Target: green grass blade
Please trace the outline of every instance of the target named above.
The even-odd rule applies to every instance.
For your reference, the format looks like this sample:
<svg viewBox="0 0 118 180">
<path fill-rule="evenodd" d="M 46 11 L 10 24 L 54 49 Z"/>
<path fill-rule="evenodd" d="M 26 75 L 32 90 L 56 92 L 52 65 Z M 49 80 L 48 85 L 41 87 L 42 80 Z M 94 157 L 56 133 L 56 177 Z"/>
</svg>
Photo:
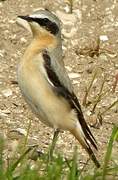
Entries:
<svg viewBox="0 0 118 180">
<path fill-rule="evenodd" d="M 48 168 L 46 165 L 45 173 L 46 171 L 45 176 L 46 180 L 58 180 L 62 179 L 63 173 L 63 164 L 64 162 L 62 156 L 58 155 L 59 156 L 54 158 L 53 156 L 53 161 L 48 162 Z"/>
<path fill-rule="evenodd" d="M 107 173 L 107 166 L 110 160 L 113 146 L 113 143 L 116 137 L 116 135 L 118 132 L 118 127 L 114 126 L 112 132 L 108 145 L 107 151 L 105 156 L 103 168 L 102 180 L 105 180 L 105 177 Z"/>
<path fill-rule="evenodd" d="M 0 179 L 4 179 L 4 175 L 3 171 L 4 173 L 3 166 L 4 166 L 3 159 L 3 154 L 4 146 L 4 142 L 3 138 L 0 137 Z"/>
<path fill-rule="evenodd" d="M 11 176 L 12 178 L 12 172 L 15 170 L 19 163 L 23 162 L 22 161 L 26 156 L 32 149 L 33 148 L 28 148 L 20 157 L 15 163 L 11 164 L 11 166 L 7 168 L 6 174 L 6 178 L 7 176 L 9 180 Z"/>
<path fill-rule="evenodd" d="M 69 173 L 68 180 L 77 180 L 78 178 L 78 172 L 79 172 L 77 168 L 77 147 L 75 147 L 75 149 L 73 157 L 72 165 Z"/>
</svg>

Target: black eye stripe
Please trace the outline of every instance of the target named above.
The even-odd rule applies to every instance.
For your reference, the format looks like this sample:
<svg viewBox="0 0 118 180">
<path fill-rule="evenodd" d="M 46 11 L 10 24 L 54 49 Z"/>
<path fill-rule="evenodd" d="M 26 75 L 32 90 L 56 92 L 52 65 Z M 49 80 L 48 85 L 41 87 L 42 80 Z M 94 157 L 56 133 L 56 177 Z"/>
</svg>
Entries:
<svg viewBox="0 0 118 180">
<path fill-rule="evenodd" d="M 30 17 L 31 19 L 31 21 L 33 21 L 37 22 L 40 26 L 45 27 L 45 29 L 51 32 L 51 33 L 55 35 L 59 32 L 59 28 L 56 23 L 55 23 L 51 21 L 47 18 L 34 18 Z"/>
</svg>

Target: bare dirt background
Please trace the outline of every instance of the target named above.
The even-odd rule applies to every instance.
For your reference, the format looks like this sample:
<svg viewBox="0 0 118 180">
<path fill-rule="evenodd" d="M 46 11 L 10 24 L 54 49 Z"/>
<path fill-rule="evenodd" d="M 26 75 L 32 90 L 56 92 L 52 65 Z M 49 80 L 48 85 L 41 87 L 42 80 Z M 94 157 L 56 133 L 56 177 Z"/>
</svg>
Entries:
<svg viewBox="0 0 118 180">
<path fill-rule="evenodd" d="M 19 142 L 21 145 L 28 128 L 29 121 L 31 120 L 31 124 L 30 133 L 28 139 L 28 144 L 38 144 L 40 150 L 46 150 L 51 141 L 53 130 L 43 125 L 32 113 L 22 97 L 18 85 L 14 82 L 18 80 L 16 75 L 17 71 L 17 65 L 31 39 L 31 35 L 16 24 L 16 19 L 18 15 L 25 15 L 30 14 L 34 11 L 42 7 L 48 8 L 59 16 L 62 21 L 62 35 L 64 55 L 64 59 L 66 67 L 75 89 L 75 91 L 82 105 L 82 103 L 85 95 L 86 87 L 88 87 L 97 69 L 98 72 L 88 98 L 92 104 L 88 108 L 82 107 L 88 123 L 92 123 L 91 120 L 95 122 L 98 111 L 102 112 L 115 101 L 118 99 L 118 84 L 116 87 L 115 92 L 112 92 L 112 86 L 115 81 L 115 76 L 118 72 L 118 0 L 75 0 L 73 4 L 73 14 L 68 14 L 69 6 L 67 1 L 58 0 L 54 1 L 50 0 L 7 0 L 5 1 L 0 1 L 0 134 L 6 139 L 5 148 L 5 154 L 8 156 L 13 153 Z M 99 129 L 90 128 L 98 143 L 99 150 L 97 155 L 102 162 L 103 156 L 106 150 L 106 146 L 114 123 L 118 125 L 118 105 L 116 105 L 102 116 L 103 124 Z M 77 142 L 67 131 L 60 134 L 56 149 L 59 153 L 61 150 L 63 154 L 72 156 L 72 152 L 74 147 Z M 95 110 L 95 114 L 90 118 L 90 111 L 93 107 L 95 98 L 98 94 L 102 84 L 105 78 L 104 87 L 102 93 L 107 92 L 97 106 Z M 79 145 L 78 156 L 79 160 L 86 160 L 88 157 Z M 118 142 L 114 144 L 113 158 L 118 164 Z"/>
</svg>

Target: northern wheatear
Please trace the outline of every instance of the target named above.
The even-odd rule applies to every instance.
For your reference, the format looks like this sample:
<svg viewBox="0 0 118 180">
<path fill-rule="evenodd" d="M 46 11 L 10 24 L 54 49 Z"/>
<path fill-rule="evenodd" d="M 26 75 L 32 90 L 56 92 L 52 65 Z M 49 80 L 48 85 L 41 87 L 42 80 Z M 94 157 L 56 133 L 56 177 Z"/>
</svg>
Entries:
<svg viewBox="0 0 118 180">
<path fill-rule="evenodd" d="M 100 165 L 95 156 L 91 147 L 91 144 L 97 151 L 96 141 L 91 132 L 85 120 L 78 100 L 75 94 L 70 80 L 65 69 L 63 60 L 62 55 L 62 51 L 60 23 L 59 19 L 52 13 L 46 10 L 39 10 L 38 12 L 28 16 L 18 16 L 18 22 L 27 29 L 31 31 L 33 35 L 33 39 L 30 44 L 26 50 L 24 55 L 18 67 L 18 80 L 19 86 L 26 101 L 30 106 L 33 111 L 39 118 L 42 122 L 51 127 L 58 130 L 62 129 L 70 131 L 76 138 L 87 152 L 98 168 Z M 58 135 L 58 131 L 56 131 L 54 138 Z"/>
</svg>

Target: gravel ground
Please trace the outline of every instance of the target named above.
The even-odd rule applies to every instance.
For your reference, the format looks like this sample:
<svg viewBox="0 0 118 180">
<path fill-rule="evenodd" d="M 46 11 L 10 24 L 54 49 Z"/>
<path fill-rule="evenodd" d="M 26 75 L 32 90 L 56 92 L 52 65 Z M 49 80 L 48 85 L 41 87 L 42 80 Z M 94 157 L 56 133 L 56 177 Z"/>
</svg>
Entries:
<svg viewBox="0 0 118 180">
<path fill-rule="evenodd" d="M 89 124 L 95 123 L 98 113 L 102 112 L 118 99 L 118 84 L 115 88 L 115 78 L 118 73 L 118 0 L 75 0 L 73 6 L 73 13 L 69 15 L 70 8 L 68 1 L 56 0 L 57 1 L 47 0 L 7 0 L 5 1 L 0 1 L 0 81 L 0 126 L 1 134 L 5 139 L 6 156 L 12 155 L 17 146 L 21 145 L 23 141 L 27 131 L 30 120 L 31 122 L 31 126 L 28 139 L 28 144 L 38 144 L 38 148 L 45 151 L 52 139 L 53 130 L 43 125 L 35 116 L 25 102 L 20 92 L 17 82 L 17 65 L 31 39 L 31 35 L 16 24 L 16 19 L 18 15 L 27 15 L 40 8 L 48 8 L 55 13 L 61 18 L 62 25 L 63 54 L 66 67 L 75 89 L 75 91 L 82 105 L 85 95 L 86 89 L 90 84 L 95 73 L 97 72 L 93 85 L 88 96 L 88 107 L 82 106 L 86 119 Z M 106 147 L 114 123 L 118 125 L 118 103 L 102 116 L 102 125 L 97 128 L 90 128 L 97 140 L 99 149 L 97 155 L 101 162 L 103 159 L 103 155 L 106 151 Z M 56 149 L 58 152 L 59 150 L 66 156 L 72 156 L 73 147 L 78 144 L 74 137 L 67 132 L 61 132 Z M 101 100 L 96 106 L 94 114 L 90 116 L 95 101 L 104 81 L 104 85 L 102 91 L 103 95 Z M 79 160 L 85 161 L 88 157 L 79 145 Z M 117 161 L 116 156 L 118 152 L 118 143 L 114 143 L 113 159 Z"/>
</svg>

